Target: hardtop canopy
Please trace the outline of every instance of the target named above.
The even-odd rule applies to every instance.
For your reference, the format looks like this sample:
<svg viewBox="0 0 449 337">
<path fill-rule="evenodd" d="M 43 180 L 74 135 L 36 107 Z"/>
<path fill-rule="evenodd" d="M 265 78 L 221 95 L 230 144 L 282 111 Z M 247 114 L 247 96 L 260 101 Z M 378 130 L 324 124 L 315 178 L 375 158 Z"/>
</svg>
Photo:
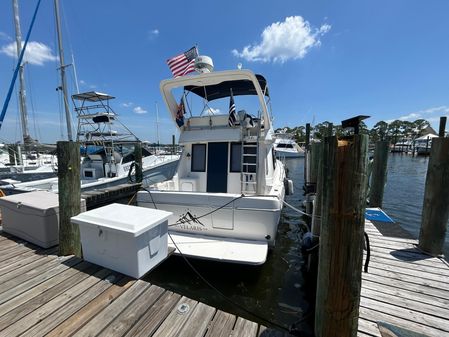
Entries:
<svg viewBox="0 0 449 337">
<path fill-rule="evenodd" d="M 96 91 L 91 91 L 89 92 L 81 93 L 72 95 L 72 99 L 77 100 L 95 102 L 112 99 L 116 98 L 114 97 L 104 93 L 94 92 Z"/>
<path fill-rule="evenodd" d="M 231 88 L 233 96 L 246 95 L 256 95 L 258 94 L 254 86 L 253 82 L 247 79 L 241 79 L 237 80 L 228 80 L 217 84 L 205 86 L 198 86 L 188 85 L 184 87 L 185 91 L 191 92 L 209 101 L 226 97 L 230 97 Z M 267 86 L 266 79 L 261 75 L 257 74 L 255 75 L 264 94 L 269 97 L 269 94 Z"/>
</svg>

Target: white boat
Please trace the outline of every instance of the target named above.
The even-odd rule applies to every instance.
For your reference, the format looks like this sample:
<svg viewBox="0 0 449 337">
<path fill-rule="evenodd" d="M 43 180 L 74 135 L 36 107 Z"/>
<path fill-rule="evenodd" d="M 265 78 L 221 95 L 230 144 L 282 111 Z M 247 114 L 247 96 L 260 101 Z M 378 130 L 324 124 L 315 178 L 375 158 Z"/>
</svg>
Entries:
<svg viewBox="0 0 449 337">
<path fill-rule="evenodd" d="M 17 72 L 19 80 L 18 87 L 18 103 L 20 116 L 22 135 L 22 144 L 12 144 L 6 147 L 4 143 L 0 150 L 0 178 L 8 178 L 24 180 L 55 176 L 56 174 L 56 156 L 50 152 L 56 148 L 53 144 L 53 147 L 40 143 L 31 137 L 29 130 L 28 121 L 27 103 L 25 85 L 24 70 L 25 64 L 18 65 Z M 13 14 L 15 26 L 15 30 L 17 58 L 19 58 L 24 47 L 22 43 L 22 37 L 20 23 L 18 1 L 13 0 Z M 4 104 L 0 120 L 0 126 L 1 126 L 8 106 L 10 94 Z M 9 89 L 12 90 L 14 82 Z"/>
<path fill-rule="evenodd" d="M 112 109 L 108 102 L 115 97 L 106 94 L 95 92 L 87 92 L 72 96 L 78 117 L 78 126 L 77 139 L 82 145 L 83 156 L 80 169 L 81 191 L 85 191 L 113 186 L 128 182 L 133 179 L 132 173 L 135 166 L 134 157 L 134 144 L 140 140 L 124 125 L 119 121 L 118 116 Z M 175 172 L 180 156 L 175 154 L 155 155 L 142 147 L 142 157 L 143 187 L 171 178 Z M 0 185 L 1 189 L 7 194 L 43 190 L 58 192 L 58 177 L 24 182 L 16 182 L 6 181 L 6 185 Z"/>
<path fill-rule="evenodd" d="M 417 155 L 429 155 L 430 153 L 432 143 L 432 139 L 438 137 L 438 135 L 432 134 L 428 134 L 426 135 L 425 135 L 415 139 L 414 144 L 414 145 Z"/>
<path fill-rule="evenodd" d="M 276 133 L 275 138 L 274 147 L 277 158 L 295 158 L 304 157 L 305 153 L 304 149 L 297 144 L 293 138 L 293 135 L 285 133 Z"/>
<path fill-rule="evenodd" d="M 191 257 L 243 264 L 259 265 L 265 262 L 269 247 L 274 247 L 285 191 L 286 177 L 283 163 L 275 158 L 273 147 L 274 138 L 268 90 L 265 78 L 248 70 L 233 70 L 231 71 L 209 72 L 162 81 L 160 85 L 161 93 L 174 121 L 180 129 L 179 143 L 183 148 L 178 168 L 173 179 L 151 186 L 149 190 L 139 192 L 137 198 L 138 206 L 155 208 L 173 212 L 169 220 L 170 245 L 175 248 L 175 253 Z M 234 105 L 239 110 L 234 125 L 230 125 L 229 113 Z"/>
</svg>

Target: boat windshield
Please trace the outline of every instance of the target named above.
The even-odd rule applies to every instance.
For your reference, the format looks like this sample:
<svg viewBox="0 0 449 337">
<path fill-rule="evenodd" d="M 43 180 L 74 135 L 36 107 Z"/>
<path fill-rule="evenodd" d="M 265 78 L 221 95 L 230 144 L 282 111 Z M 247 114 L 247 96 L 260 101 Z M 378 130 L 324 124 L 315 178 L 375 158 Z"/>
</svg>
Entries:
<svg viewBox="0 0 449 337">
<path fill-rule="evenodd" d="M 206 87 L 196 87 L 194 90 L 193 87 L 179 88 L 172 89 L 172 94 L 179 104 L 184 96 L 185 108 L 185 117 L 189 118 L 199 116 L 222 115 L 228 115 L 230 110 L 231 100 L 234 101 L 236 113 L 245 113 L 253 117 L 260 118 L 261 112 L 262 111 L 259 99 L 254 90 L 250 93 L 245 94 L 241 91 L 236 90 L 239 94 L 235 94 L 234 88 L 231 85 L 227 94 L 225 95 L 222 91 L 220 94 L 216 93 L 210 96 L 206 93 L 213 93 Z M 265 103 L 269 111 L 269 97 L 265 95 Z M 204 94 L 199 94 L 202 90 Z"/>
</svg>

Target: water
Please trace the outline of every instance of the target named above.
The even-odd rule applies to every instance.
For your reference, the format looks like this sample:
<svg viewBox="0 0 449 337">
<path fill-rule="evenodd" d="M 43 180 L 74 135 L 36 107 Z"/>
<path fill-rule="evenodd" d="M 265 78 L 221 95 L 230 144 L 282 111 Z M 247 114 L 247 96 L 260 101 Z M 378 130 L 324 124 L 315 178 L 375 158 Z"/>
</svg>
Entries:
<svg viewBox="0 0 449 337">
<path fill-rule="evenodd" d="M 302 336 L 311 335 L 313 314 L 309 315 L 313 301 L 312 287 L 306 283 L 304 260 L 300 250 L 300 243 L 303 227 L 302 217 L 288 208 L 284 208 L 279 226 L 275 248 L 264 265 L 259 267 L 242 266 L 213 262 L 190 260 L 196 269 L 228 298 L 257 315 L 256 318 L 227 301 L 215 291 L 208 287 L 189 267 L 182 258 L 172 256 L 146 277 L 148 281 L 223 310 L 269 326 L 261 317 L 287 328 L 296 322 Z M 384 210 L 399 224 L 416 238 L 419 234 L 425 180 L 428 162 L 428 157 L 412 157 L 407 155 L 391 154 L 388 163 L 388 177 L 384 198 Z M 304 158 L 286 160 L 286 164 L 289 170 L 289 177 L 294 180 L 295 194 L 291 196 L 286 196 L 286 201 L 299 208 L 303 198 L 303 180 Z M 446 256 L 449 256 L 449 233 L 446 237 Z"/>
<path fill-rule="evenodd" d="M 409 232 L 413 237 L 418 238 L 421 224 L 421 220 L 425 183 L 429 157 L 413 157 L 409 155 L 397 154 L 390 154 L 388 160 L 388 167 L 387 184 L 385 187 L 383 205 L 384 210 L 403 228 Z M 447 261 L 449 257 L 449 232 L 446 232 L 445 245 L 445 254 Z"/>
<path fill-rule="evenodd" d="M 152 283 L 174 291 L 188 297 L 257 322 L 266 326 L 271 326 L 265 319 L 287 328 L 298 322 L 299 329 L 303 336 L 311 335 L 311 327 L 310 318 L 314 318 L 310 313 L 310 292 L 305 281 L 304 270 L 304 259 L 301 253 L 299 244 L 303 227 L 303 222 L 299 215 L 288 208 L 284 208 L 278 230 L 275 249 L 269 254 L 267 261 L 264 265 L 255 267 L 196 260 L 189 260 L 201 275 L 233 302 L 237 303 L 257 316 L 254 316 L 232 304 L 203 282 L 191 269 L 181 257 L 173 256 L 147 275 L 145 279 Z M 287 202 L 297 207 L 301 204 L 303 180 L 304 159 L 288 159 L 286 163 L 289 170 L 289 176 L 295 183 L 295 194 L 285 198 Z"/>
</svg>

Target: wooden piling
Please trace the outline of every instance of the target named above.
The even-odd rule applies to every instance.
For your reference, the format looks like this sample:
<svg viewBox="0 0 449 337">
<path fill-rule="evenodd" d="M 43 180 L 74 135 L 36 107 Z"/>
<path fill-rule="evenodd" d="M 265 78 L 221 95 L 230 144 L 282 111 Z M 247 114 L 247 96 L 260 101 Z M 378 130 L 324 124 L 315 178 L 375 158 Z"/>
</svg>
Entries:
<svg viewBox="0 0 449 337">
<path fill-rule="evenodd" d="M 320 241 L 315 323 L 315 335 L 320 337 L 339 336 L 356 336 L 357 332 L 360 300 L 364 226 L 364 213 L 366 200 L 368 135 L 354 135 L 351 140 L 338 142 L 336 137 L 329 137 L 328 163 L 324 173 L 324 181 L 327 191 L 324 195 Z"/>
<path fill-rule="evenodd" d="M 433 256 L 438 256 L 443 254 L 443 249 L 449 214 L 449 138 L 433 138 L 426 179 L 423 206 L 422 219 L 419 240 L 419 248 L 425 252 Z"/>
<path fill-rule="evenodd" d="M 309 177 L 309 181 L 306 183 L 309 185 L 311 194 L 316 192 L 316 186 L 318 177 L 318 173 L 319 163 L 321 157 L 322 151 L 322 146 L 320 142 L 315 142 L 311 144 L 310 149 L 310 154 L 309 161 L 310 159 L 309 170 L 310 168 Z"/>
<path fill-rule="evenodd" d="M 314 144 L 315 145 L 316 157 L 317 165 L 316 163 L 317 176 L 316 191 L 316 195 L 313 210 L 311 231 L 314 236 L 320 236 L 321 217 L 322 213 L 321 207 L 322 209 L 322 200 L 324 191 L 323 176 L 323 158 L 325 143 L 324 139 L 322 142 Z"/>
<path fill-rule="evenodd" d="M 80 202 L 81 198 L 80 187 L 80 142 L 59 141 L 57 144 L 58 170 L 59 220 L 59 256 L 69 255 L 82 256 L 79 230 L 78 225 L 71 223 L 70 218 L 80 213 Z"/>
<path fill-rule="evenodd" d="M 374 158 L 369 195 L 369 203 L 370 207 L 382 207 L 383 198 L 385 185 L 387 176 L 387 165 L 388 161 L 389 141 L 377 141 L 375 147 Z"/>
<path fill-rule="evenodd" d="M 308 179 L 309 171 L 309 167 L 308 169 L 309 163 L 309 157 L 310 151 L 309 147 L 310 141 L 310 134 L 311 128 L 310 123 L 306 123 L 306 128 L 305 143 L 305 147 L 304 166 L 304 177 L 305 185 L 307 186 L 309 178 Z"/>
<path fill-rule="evenodd" d="M 138 143 L 135 143 L 134 153 L 135 165 L 136 163 L 135 170 L 135 182 L 140 184 L 143 180 L 143 175 L 142 164 L 143 166 L 142 157 L 142 146 L 141 142 L 136 142 Z"/>
<path fill-rule="evenodd" d="M 447 118 L 446 116 L 442 116 L 441 118 L 440 116 L 439 133 L 439 137 L 445 137 L 445 130 Z"/>
</svg>

